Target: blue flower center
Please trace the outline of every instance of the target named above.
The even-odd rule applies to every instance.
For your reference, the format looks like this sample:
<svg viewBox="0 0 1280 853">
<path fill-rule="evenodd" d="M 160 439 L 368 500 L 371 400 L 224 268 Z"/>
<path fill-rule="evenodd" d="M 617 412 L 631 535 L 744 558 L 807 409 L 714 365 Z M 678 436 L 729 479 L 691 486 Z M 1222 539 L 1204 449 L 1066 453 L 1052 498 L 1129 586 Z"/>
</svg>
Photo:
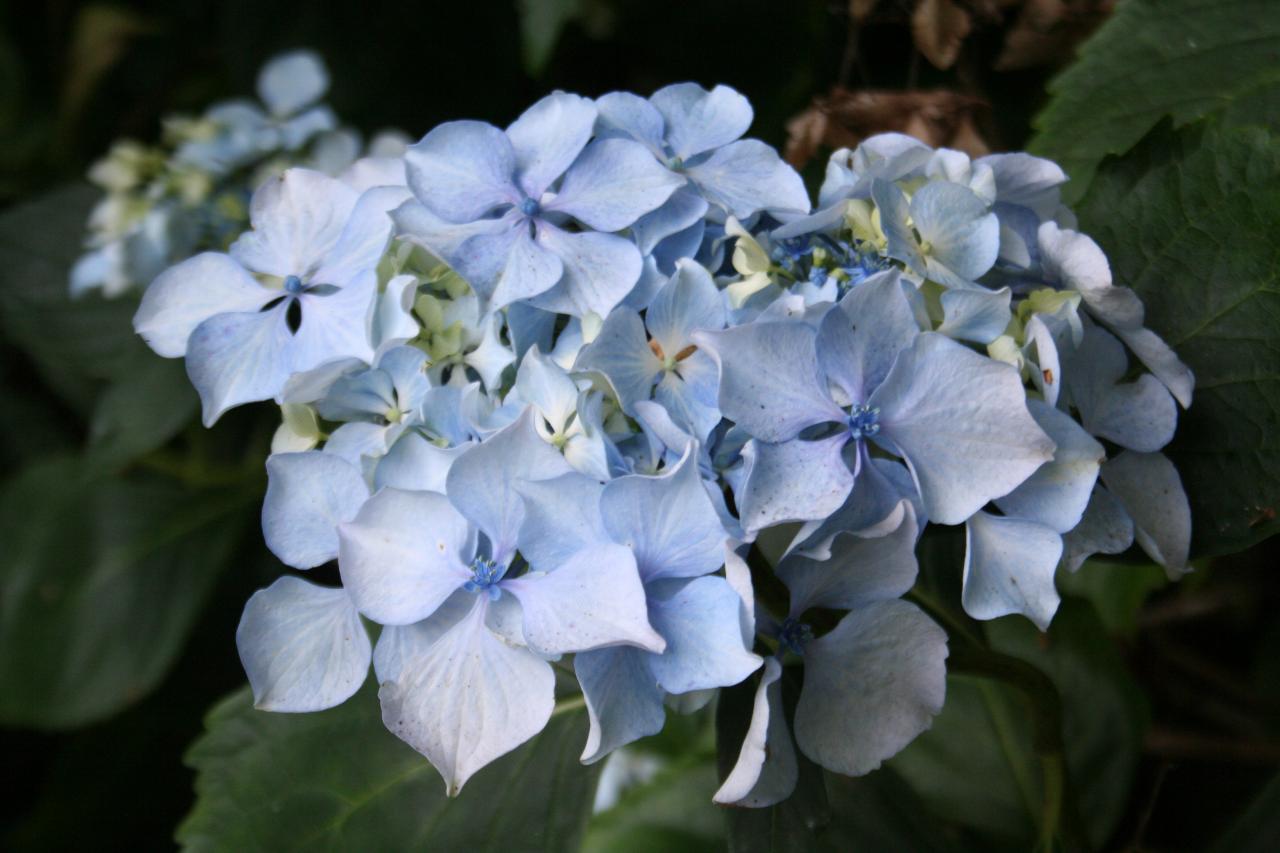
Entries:
<svg viewBox="0 0 1280 853">
<path fill-rule="evenodd" d="M 532 198 L 526 197 L 519 203 L 519 208 L 524 215 L 531 217 L 537 215 L 540 211 L 540 203 Z"/>
<path fill-rule="evenodd" d="M 290 294 L 296 295 L 303 292 L 304 286 L 300 278 L 295 275 L 289 275 L 284 279 L 283 286 L 284 290 Z"/>
<path fill-rule="evenodd" d="M 464 589 L 475 594 L 487 593 L 491 600 L 495 600 L 501 595 L 499 584 L 507 568 L 487 558 L 477 556 L 472 562 L 471 566 L 472 578 L 463 585 Z"/>
<path fill-rule="evenodd" d="M 879 432 L 880 428 L 878 417 L 880 411 L 878 407 L 871 407 L 864 404 L 856 404 L 851 407 L 847 422 L 852 438 L 856 440 L 875 435 Z"/>
<path fill-rule="evenodd" d="M 783 622 L 778 631 L 778 639 L 780 651 L 789 651 L 797 655 L 803 655 L 805 646 L 815 637 L 810 625 L 788 616 Z"/>
</svg>

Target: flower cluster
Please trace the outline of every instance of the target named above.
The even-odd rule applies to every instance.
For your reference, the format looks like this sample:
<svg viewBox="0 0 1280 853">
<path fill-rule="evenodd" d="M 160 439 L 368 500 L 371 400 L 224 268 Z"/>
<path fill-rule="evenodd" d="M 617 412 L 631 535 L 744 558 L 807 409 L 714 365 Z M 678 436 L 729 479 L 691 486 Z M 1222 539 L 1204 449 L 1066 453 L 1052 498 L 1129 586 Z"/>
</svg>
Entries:
<svg viewBox="0 0 1280 853">
<path fill-rule="evenodd" d="M 368 159 L 364 172 L 402 154 L 408 139 L 397 132 L 382 132 L 364 147 L 359 133 L 340 125 L 333 111 L 321 102 L 330 81 L 322 61 L 310 51 L 298 51 L 275 57 L 260 70 L 257 87 L 261 104 L 241 99 L 215 104 L 199 117 L 173 116 L 164 121 L 164 146 L 148 146 L 133 140 L 121 140 L 89 172 L 90 180 L 107 193 L 90 214 L 88 249 L 71 270 L 72 295 L 98 290 L 109 298 L 143 287 L 168 266 L 205 248 L 224 250 L 248 225 L 248 204 L 254 190 L 289 167 L 301 166 L 336 176 L 348 171 L 362 154 Z M 359 183 L 361 174 L 346 176 Z"/>
<path fill-rule="evenodd" d="M 1192 375 L 1144 324 L 1134 292 L 1112 283 L 1106 259 L 1058 201 L 1065 175 L 1054 163 L 1019 153 L 972 159 L 892 134 L 834 154 L 814 211 L 799 176 L 765 143 L 743 138 L 753 118 L 748 101 L 730 88 L 678 84 L 650 96 L 549 94 L 504 129 L 472 120 L 443 123 L 396 160 L 360 161 L 338 177 L 292 167 L 253 194 L 249 228 L 223 252 L 203 252 L 161 273 L 146 292 L 134 324 L 159 355 L 184 358 L 210 424 L 231 406 L 271 399 L 282 405 L 262 517 L 267 546 L 289 567 L 306 570 L 336 559 L 343 586 L 326 588 L 290 575 L 250 598 L 236 637 L 258 708 L 310 712 L 346 701 L 375 669 L 385 725 L 438 768 L 452 795 L 481 767 L 538 733 L 553 713 L 558 670 L 579 683 L 590 717 L 584 762 L 662 729 L 668 711 L 688 711 L 759 672 L 755 716 L 717 801 L 760 807 L 787 797 L 797 781 L 797 752 L 840 774 L 867 773 L 927 728 L 944 701 L 946 634 L 904 596 L 916 581 L 916 544 L 926 524 L 966 526 L 963 607 L 979 620 L 1019 612 L 1045 628 L 1058 606 L 1054 570 L 1137 544 L 1175 575 L 1187 568 L 1188 502 L 1163 448 L 1192 392 Z M 793 716 L 780 707 L 783 667 L 804 671 Z M 382 626 L 374 646 L 363 620 Z M 790 544 L 761 550 L 758 536 Z"/>
</svg>

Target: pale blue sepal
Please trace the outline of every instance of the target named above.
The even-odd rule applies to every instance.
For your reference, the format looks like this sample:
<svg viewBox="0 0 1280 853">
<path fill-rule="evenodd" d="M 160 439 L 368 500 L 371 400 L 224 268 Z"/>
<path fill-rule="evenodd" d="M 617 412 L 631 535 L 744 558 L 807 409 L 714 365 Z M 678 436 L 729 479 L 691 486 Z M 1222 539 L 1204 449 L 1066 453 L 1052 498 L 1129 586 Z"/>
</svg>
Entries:
<svg viewBox="0 0 1280 853">
<path fill-rule="evenodd" d="M 1020 613 L 1033 621 L 1044 632 L 1061 602 L 1054 583 L 1054 575 L 1063 550 L 1062 538 L 1053 529 L 1037 522 L 978 512 L 966 524 L 967 548 L 964 569 L 962 600 L 965 611 L 975 619 L 986 620 L 1014 613 Z"/>
<path fill-rule="evenodd" d="M 320 587 L 286 575 L 248 600 L 236 632 L 237 647 L 254 695 L 254 706 L 260 710 L 291 712 L 319 711 L 342 703 L 357 691 L 367 676 L 371 657 L 370 639 L 354 606 L 343 589 Z"/>
<path fill-rule="evenodd" d="M 338 557 L 338 525 L 353 518 L 371 493 L 358 468 L 341 458 L 317 450 L 299 453 L 272 454 L 266 461 L 268 480 L 262 512 L 262 526 L 267 547 L 286 565 L 301 569 L 313 568 Z"/>
</svg>

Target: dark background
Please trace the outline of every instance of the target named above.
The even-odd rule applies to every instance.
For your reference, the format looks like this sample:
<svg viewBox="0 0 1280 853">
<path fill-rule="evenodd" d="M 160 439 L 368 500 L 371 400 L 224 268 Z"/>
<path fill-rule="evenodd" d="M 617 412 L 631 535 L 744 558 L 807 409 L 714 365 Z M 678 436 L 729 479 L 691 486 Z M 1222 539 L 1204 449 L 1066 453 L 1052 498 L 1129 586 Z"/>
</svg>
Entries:
<svg viewBox="0 0 1280 853">
<path fill-rule="evenodd" d="M 787 139 L 786 121 L 835 86 L 896 91 L 943 88 L 980 99 L 972 114 L 979 135 L 992 150 L 1019 149 L 1026 141 L 1054 63 L 996 71 L 992 67 L 1016 16 L 980 21 L 953 68 L 938 71 L 913 47 L 908 3 L 884 2 L 853 40 L 844 2 L 739 0 L 732 2 L 584 1 L 556 39 L 545 65 L 532 64 L 522 37 L 521 12 L 536 4 L 485 2 L 410 3 L 367 0 L 337 4 L 255 0 L 90 3 L 50 0 L 8 3 L 0 14 L 0 209 L 76 179 L 118 138 L 158 139 L 161 115 L 199 111 L 218 98 L 252 95 L 259 65 L 278 51 L 309 46 L 324 56 L 334 79 L 328 100 L 345 123 L 368 133 L 394 126 L 416 138 L 444 119 L 477 118 L 504 125 L 546 91 L 561 88 L 591 96 L 620 88 L 645 93 L 673 81 L 726 82 L 748 95 L 757 109 L 752 134 L 781 147 Z M 1274 615 L 1279 596 L 1272 552 L 1258 548 L 1199 569 L 1190 596 L 1168 587 L 1153 595 L 1138 613 L 1139 630 L 1121 645 L 1151 704 L 1153 726 L 1137 784 L 1112 848 L 1199 849 L 1234 817 L 1280 766 L 1280 678 L 1280 628 Z M 224 572 L 184 653 L 158 690 L 118 716 L 81 730 L 54 734 L 0 729 L 0 849 L 152 850 L 169 848 L 174 827 L 191 806 L 193 774 L 180 761 L 210 703 L 244 683 L 232 640 L 243 601 L 277 574 L 254 527 L 248 524 L 231 571 Z M 40 384 L 23 354 L 0 340 L 0 383 L 6 407 L 21 399 L 25 415 L 0 418 L 0 474 L 7 476 L 58 444 L 84 442 L 87 424 Z M 269 428 L 261 413 L 240 411 L 220 422 L 215 439 L 233 444 Z M 803 169 L 808 178 L 821 176 L 821 155 Z"/>
</svg>

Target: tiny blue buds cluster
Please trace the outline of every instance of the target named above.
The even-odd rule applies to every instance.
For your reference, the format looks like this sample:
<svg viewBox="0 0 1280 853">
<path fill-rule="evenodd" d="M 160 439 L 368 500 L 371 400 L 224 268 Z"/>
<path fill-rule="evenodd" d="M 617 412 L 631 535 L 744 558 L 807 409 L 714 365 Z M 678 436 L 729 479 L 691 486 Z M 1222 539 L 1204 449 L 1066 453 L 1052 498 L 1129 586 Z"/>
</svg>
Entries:
<svg viewBox="0 0 1280 853">
<path fill-rule="evenodd" d="M 1112 282 L 1107 260 L 1058 199 L 1066 175 L 1053 163 L 1021 153 L 971 158 L 891 133 L 833 154 L 814 210 L 799 177 L 768 145 L 746 138 L 753 110 L 739 92 L 684 83 L 644 96 L 548 94 L 504 129 L 473 120 L 443 123 L 397 157 L 362 158 L 336 173 L 300 161 L 256 186 L 243 234 L 163 270 L 145 291 L 134 326 L 160 356 L 185 359 L 209 424 L 239 404 L 273 399 L 281 408 L 261 521 L 268 547 L 287 566 L 305 570 L 336 559 L 343 586 L 329 589 L 287 576 L 249 599 L 236 637 L 258 708 L 310 712 L 347 701 L 374 668 L 386 727 L 427 757 L 455 795 L 473 773 L 540 732 L 554 711 L 554 661 L 577 676 L 590 718 L 585 763 L 662 729 L 668 712 L 705 706 L 717 689 L 758 678 L 754 721 L 716 801 L 762 807 L 787 798 L 796 784 L 797 751 L 835 773 L 871 771 L 928 727 L 944 702 L 946 634 L 904 595 L 917 579 L 916 545 L 927 524 L 965 526 L 962 606 L 978 620 L 1017 613 L 1046 628 L 1059 604 L 1054 571 L 1138 545 L 1175 576 L 1186 570 L 1190 525 L 1186 495 L 1163 449 L 1192 393 L 1192 374 L 1144 323 L 1135 293 Z M 218 109 L 217 128 L 178 147 L 182 162 L 247 164 L 273 145 L 293 151 L 328 126 L 316 80 L 300 82 L 271 65 L 263 78 L 268 111 Z M 784 556 L 770 566 L 751 545 L 767 531 L 790 538 Z M 782 668 L 802 670 L 795 714 L 783 714 Z M 372 645 L 362 619 L 383 627 Z"/>
</svg>

